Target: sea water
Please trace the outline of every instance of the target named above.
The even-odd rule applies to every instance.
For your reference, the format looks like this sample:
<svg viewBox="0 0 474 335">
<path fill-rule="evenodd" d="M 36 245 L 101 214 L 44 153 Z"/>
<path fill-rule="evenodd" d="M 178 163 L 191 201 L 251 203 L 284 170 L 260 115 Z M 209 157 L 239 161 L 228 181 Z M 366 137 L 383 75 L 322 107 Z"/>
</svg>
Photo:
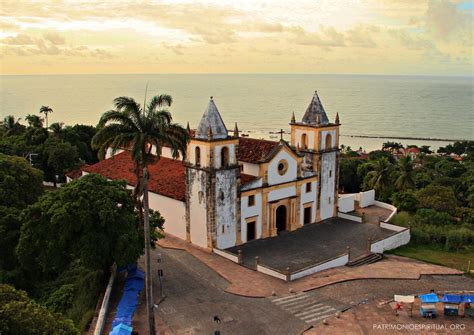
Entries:
<svg viewBox="0 0 474 335">
<path fill-rule="evenodd" d="M 281 130 L 288 131 L 292 112 L 300 121 L 316 89 L 331 122 L 339 112 L 341 123 L 341 143 L 356 148 L 362 147 L 367 150 L 377 149 L 387 140 L 419 145 L 426 144 L 435 148 L 448 144 L 440 141 L 405 139 L 400 138 L 428 138 L 453 140 L 474 139 L 474 94 L 472 77 L 435 77 L 295 74 L 118 74 L 114 75 L 53 75 L 31 76 L 0 76 L 0 116 L 12 115 L 23 118 L 28 114 L 38 113 L 41 105 L 48 105 L 55 111 L 49 115 L 49 123 L 60 122 L 70 125 L 78 123 L 96 125 L 102 113 L 113 108 L 113 98 L 120 96 L 130 96 L 143 103 L 147 86 L 147 99 L 154 95 L 166 93 L 172 95 L 174 101 L 170 110 L 175 120 L 185 126 L 189 121 L 191 128 L 196 127 L 208 103 L 209 97 L 213 96 L 228 129 L 232 130 L 236 121 L 242 133 L 255 137 L 279 139 L 279 135 L 273 134 Z M 401 139 L 386 139 L 394 136 Z"/>
</svg>

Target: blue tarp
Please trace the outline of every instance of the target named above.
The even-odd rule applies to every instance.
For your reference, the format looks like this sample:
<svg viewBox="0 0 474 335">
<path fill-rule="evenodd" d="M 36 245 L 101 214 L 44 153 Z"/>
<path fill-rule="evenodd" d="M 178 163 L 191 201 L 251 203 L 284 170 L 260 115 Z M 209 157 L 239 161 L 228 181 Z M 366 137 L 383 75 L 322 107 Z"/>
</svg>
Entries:
<svg viewBox="0 0 474 335">
<path fill-rule="evenodd" d="M 442 297 L 441 301 L 447 303 L 451 303 L 456 304 L 461 303 L 462 299 L 462 297 L 461 295 L 451 294 L 446 294 Z"/>
<path fill-rule="evenodd" d="M 145 275 L 143 271 L 139 270 L 136 266 L 129 266 L 127 270 L 128 272 L 122 297 L 116 309 L 115 318 L 112 323 L 113 330 L 108 335 L 114 335 L 131 334 L 131 330 L 133 315 L 138 304 L 138 298 L 140 293 L 144 287 L 144 279 Z M 130 328 L 130 333 L 114 333 L 115 328 L 120 325 L 126 326 Z M 122 327 L 120 331 L 125 330 Z"/>
<path fill-rule="evenodd" d="M 133 328 L 122 323 L 116 325 L 113 329 L 109 334 L 110 335 L 131 335 Z"/>
<path fill-rule="evenodd" d="M 474 295 L 463 295 L 462 298 L 462 302 L 465 303 L 474 303 Z"/>
<path fill-rule="evenodd" d="M 419 296 L 420 299 L 422 303 L 434 303 L 439 302 L 439 300 L 437 294 L 433 293 L 427 293 L 429 294 L 424 294 Z"/>
</svg>

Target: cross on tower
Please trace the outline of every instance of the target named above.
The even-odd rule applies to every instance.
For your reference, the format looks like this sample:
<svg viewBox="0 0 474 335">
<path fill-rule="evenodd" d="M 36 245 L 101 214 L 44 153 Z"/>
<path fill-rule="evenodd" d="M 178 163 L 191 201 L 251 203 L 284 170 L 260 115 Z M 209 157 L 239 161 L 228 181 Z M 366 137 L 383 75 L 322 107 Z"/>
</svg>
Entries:
<svg viewBox="0 0 474 335">
<path fill-rule="evenodd" d="M 281 131 L 276 132 L 276 134 L 280 134 L 280 139 L 283 140 L 283 134 L 287 133 L 282 129 L 279 130 Z"/>
</svg>

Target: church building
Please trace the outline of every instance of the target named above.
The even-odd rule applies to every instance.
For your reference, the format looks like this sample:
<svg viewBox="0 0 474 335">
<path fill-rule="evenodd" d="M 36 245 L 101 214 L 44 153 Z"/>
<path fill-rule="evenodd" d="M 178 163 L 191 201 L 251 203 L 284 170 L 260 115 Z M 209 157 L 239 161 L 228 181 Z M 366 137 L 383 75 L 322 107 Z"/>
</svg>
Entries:
<svg viewBox="0 0 474 335">
<path fill-rule="evenodd" d="M 237 125 L 229 132 L 212 96 L 196 130 L 189 130 L 191 136 L 185 161 L 172 159 L 169 148 L 163 148 L 161 160 L 150 167 L 150 207 L 160 212 L 165 219 L 165 232 L 186 240 L 201 247 L 224 249 L 258 239 L 273 237 L 285 231 L 293 231 L 307 224 L 317 224 L 323 220 L 337 215 L 339 144 L 339 116 L 335 116 L 335 122 L 330 122 L 316 91 L 300 122 L 296 121 L 294 113 L 290 123 L 291 134 L 290 141 L 271 141 L 240 136 Z M 94 165 L 82 167 L 82 174 L 97 173 L 114 180 L 123 179 L 132 187 L 135 182 L 133 163 L 128 152 L 119 152 Z"/>
</svg>

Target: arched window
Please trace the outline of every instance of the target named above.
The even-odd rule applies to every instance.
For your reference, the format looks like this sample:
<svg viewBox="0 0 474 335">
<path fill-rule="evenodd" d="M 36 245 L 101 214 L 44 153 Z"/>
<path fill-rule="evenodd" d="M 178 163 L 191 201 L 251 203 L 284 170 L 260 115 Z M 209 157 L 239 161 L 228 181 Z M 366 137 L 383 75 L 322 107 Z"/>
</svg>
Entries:
<svg viewBox="0 0 474 335">
<path fill-rule="evenodd" d="M 325 145 L 326 150 L 328 150 L 332 148 L 333 147 L 332 144 L 332 138 L 331 134 L 328 133 L 326 136 L 326 140 Z"/>
<path fill-rule="evenodd" d="M 307 136 L 306 134 L 302 134 L 301 139 L 301 145 L 302 149 L 307 149 L 308 145 L 308 141 Z"/>
<path fill-rule="evenodd" d="M 225 167 L 228 166 L 229 162 L 229 151 L 228 147 L 223 147 L 221 151 L 221 167 Z"/>
<path fill-rule="evenodd" d="M 200 148 L 201 147 L 197 146 L 195 148 L 195 165 L 199 167 L 201 162 L 201 153 Z"/>
</svg>

